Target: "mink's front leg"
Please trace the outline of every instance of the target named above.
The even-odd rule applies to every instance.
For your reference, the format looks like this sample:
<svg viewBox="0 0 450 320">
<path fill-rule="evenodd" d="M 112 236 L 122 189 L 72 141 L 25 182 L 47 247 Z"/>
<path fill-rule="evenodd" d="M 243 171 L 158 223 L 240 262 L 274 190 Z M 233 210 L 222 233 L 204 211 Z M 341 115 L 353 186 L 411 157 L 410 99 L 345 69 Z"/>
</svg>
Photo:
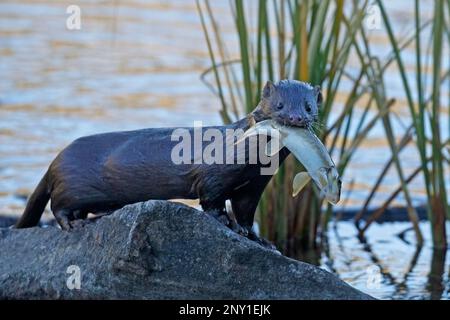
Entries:
<svg viewBox="0 0 450 320">
<path fill-rule="evenodd" d="M 277 250 L 275 246 L 268 241 L 258 236 L 253 229 L 254 215 L 262 193 L 266 185 L 270 179 L 270 176 L 259 176 L 247 184 L 235 192 L 231 200 L 232 210 L 236 218 L 238 224 L 247 230 L 247 237 L 250 239 L 271 250 Z"/>
</svg>

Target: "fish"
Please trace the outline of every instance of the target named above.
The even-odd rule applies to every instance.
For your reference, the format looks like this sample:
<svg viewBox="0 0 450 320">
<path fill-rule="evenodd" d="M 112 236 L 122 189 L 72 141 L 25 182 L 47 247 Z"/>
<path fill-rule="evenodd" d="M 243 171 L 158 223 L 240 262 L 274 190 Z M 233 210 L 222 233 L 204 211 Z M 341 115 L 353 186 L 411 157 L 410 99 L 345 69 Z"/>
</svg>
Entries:
<svg viewBox="0 0 450 320">
<path fill-rule="evenodd" d="M 326 148 L 317 136 L 308 128 L 287 126 L 281 125 L 272 120 L 265 120 L 255 124 L 246 131 L 240 138 L 237 143 L 244 140 L 250 136 L 260 134 L 271 136 L 271 140 L 266 145 L 265 153 L 269 156 L 272 156 L 279 152 L 285 146 L 305 168 L 308 172 L 300 172 L 293 178 L 292 195 L 294 198 L 307 184 L 312 179 L 320 191 L 322 196 L 330 203 L 334 205 L 338 203 L 340 199 L 341 189 L 342 183 L 337 169 L 333 161 Z"/>
</svg>

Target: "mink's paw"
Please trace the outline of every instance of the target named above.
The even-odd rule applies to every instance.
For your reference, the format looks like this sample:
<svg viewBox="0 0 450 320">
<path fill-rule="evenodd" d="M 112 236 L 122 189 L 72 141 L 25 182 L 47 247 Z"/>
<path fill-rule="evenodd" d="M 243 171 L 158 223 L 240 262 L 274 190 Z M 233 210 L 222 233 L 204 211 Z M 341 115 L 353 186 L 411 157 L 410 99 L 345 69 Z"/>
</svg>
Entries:
<svg viewBox="0 0 450 320">
<path fill-rule="evenodd" d="M 248 230 L 245 228 L 239 225 L 236 220 L 231 218 L 225 211 L 221 211 L 217 210 L 215 211 L 210 211 L 209 214 L 222 224 L 228 227 L 229 228 L 233 231 L 245 237 L 249 236 L 248 235 Z"/>
<path fill-rule="evenodd" d="M 70 221 L 69 223 L 71 228 L 73 229 L 77 228 L 81 228 L 85 226 L 88 223 L 87 220 L 82 219 L 78 219 L 76 220 Z"/>
<path fill-rule="evenodd" d="M 251 240 L 256 242 L 265 248 L 276 252 L 280 254 L 281 254 L 274 244 L 273 244 L 267 240 L 258 236 L 251 228 L 248 232 L 248 236 L 247 237 Z"/>
<path fill-rule="evenodd" d="M 227 214 L 222 211 L 214 210 L 216 211 L 211 211 L 207 213 L 212 216 L 215 219 L 222 224 L 226 226 L 229 226 L 230 224 L 230 220 L 227 215 Z"/>
<path fill-rule="evenodd" d="M 273 244 L 267 240 L 263 238 L 259 238 L 259 243 L 265 248 L 276 252 L 280 254 L 281 254 L 274 244 Z"/>
<path fill-rule="evenodd" d="M 248 230 L 245 228 L 239 225 L 237 222 L 230 219 L 230 223 L 229 227 L 235 232 L 242 236 L 247 237 L 248 237 Z"/>
</svg>

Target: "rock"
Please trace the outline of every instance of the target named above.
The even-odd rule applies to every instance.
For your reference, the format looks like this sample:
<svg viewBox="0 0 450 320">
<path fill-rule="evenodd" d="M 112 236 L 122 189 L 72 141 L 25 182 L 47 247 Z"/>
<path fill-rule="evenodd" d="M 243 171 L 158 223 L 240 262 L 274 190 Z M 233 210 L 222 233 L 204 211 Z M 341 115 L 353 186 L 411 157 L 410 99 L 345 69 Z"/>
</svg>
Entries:
<svg viewBox="0 0 450 320">
<path fill-rule="evenodd" d="M 68 232 L 55 227 L 20 229 L 0 229 L 0 299 L 52 299 L 56 298 L 81 299 L 296 299 L 371 299 L 371 297 L 351 287 L 333 275 L 317 267 L 288 258 L 260 246 L 256 243 L 238 235 L 204 213 L 181 204 L 162 201 L 149 201 L 127 206 L 94 222 Z"/>
</svg>

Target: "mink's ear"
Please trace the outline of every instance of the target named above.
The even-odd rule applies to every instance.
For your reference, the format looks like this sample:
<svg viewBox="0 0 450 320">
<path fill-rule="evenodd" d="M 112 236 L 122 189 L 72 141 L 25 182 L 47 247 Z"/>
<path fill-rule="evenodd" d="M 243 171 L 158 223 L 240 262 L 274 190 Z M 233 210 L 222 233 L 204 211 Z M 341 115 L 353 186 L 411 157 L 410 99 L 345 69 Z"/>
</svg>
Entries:
<svg viewBox="0 0 450 320">
<path fill-rule="evenodd" d="M 266 98 L 266 99 L 270 97 L 275 91 L 276 90 L 275 86 L 271 81 L 267 81 L 264 87 L 262 95 L 262 98 Z"/>
<path fill-rule="evenodd" d="M 321 91 L 321 87 L 318 85 L 317 84 L 314 88 L 314 90 L 316 98 L 317 106 L 320 107 L 322 103 L 323 99 L 323 97 Z"/>
</svg>

